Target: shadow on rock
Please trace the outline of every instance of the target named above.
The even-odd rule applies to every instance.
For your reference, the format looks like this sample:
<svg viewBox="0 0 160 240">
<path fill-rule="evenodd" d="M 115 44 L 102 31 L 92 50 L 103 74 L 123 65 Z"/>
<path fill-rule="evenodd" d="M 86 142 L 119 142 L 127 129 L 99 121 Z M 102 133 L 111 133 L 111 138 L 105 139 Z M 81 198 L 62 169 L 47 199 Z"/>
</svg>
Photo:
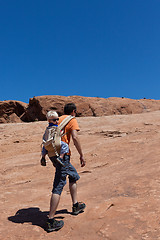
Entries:
<svg viewBox="0 0 160 240">
<path fill-rule="evenodd" d="M 30 224 L 38 226 L 44 229 L 46 229 L 46 225 L 47 217 L 49 213 L 50 212 L 46 211 L 42 212 L 39 208 L 36 208 L 32 207 L 34 208 L 30 208 L 22 209 L 18 210 L 14 216 L 12 216 L 8 217 L 8 220 L 13 222 L 16 223 L 22 223 L 20 224 L 27 223 L 32 223 Z M 56 215 L 59 214 L 72 214 L 66 209 L 61 209 L 63 210 L 56 211 Z M 54 217 L 57 219 L 62 219 L 65 217 L 59 216 Z"/>
<path fill-rule="evenodd" d="M 49 212 L 45 211 L 43 212 L 38 208 L 36 208 L 32 207 L 34 208 L 30 208 L 22 209 L 18 210 L 14 216 L 12 216 L 8 217 L 8 220 L 13 222 L 16 223 L 21 223 L 21 224 L 29 222 L 33 224 L 31 225 L 35 225 L 40 227 L 44 229 L 45 228 L 45 224 L 47 219 L 47 216 Z"/>
</svg>

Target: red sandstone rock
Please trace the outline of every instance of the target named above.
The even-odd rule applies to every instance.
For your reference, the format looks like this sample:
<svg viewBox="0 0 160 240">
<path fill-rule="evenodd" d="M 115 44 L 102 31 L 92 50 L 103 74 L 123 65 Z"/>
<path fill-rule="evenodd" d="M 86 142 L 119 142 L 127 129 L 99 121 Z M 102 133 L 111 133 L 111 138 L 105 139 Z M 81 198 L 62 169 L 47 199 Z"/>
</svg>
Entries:
<svg viewBox="0 0 160 240">
<path fill-rule="evenodd" d="M 15 101 L 9 100 L 11 101 L 0 101 L 0 123 L 6 123 L 17 122 L 21 122 L 21 117 L 24 113 L 28 105 L 28 104 L 18 101 Z"/>
<path fill-rule="evenodd" d="M 67 97 L 63 96 L 57 96 L 51 95 L 53 96 L 42 96 L 31 98 L 28 105 L 20 102 L 12 101 L 5 101 L 0 103 L 0 123 L 9 122 L 17 122 L 21 121 L 21 120 L 25 122 L 42 121 L 46 120 L 46 115 L 47 111 L 52 110 L 56 110 L 60 116 L 63 114 L 63 109 L 65 104 L 70 102 L 74 102 L 77 107 L 77 116 L 81 117 L 88 116 L 101 116 L 116 115 L 131 114 L 147 112 L 158 110 L 160 109 L 160 100 L 154 100 L 144 99 L 136 100 L 125 98 L 104 98 L 92 97 L 70 96 Z M 12 113 L 16 113 L 17 117 L 13 119 L 10 117 Z"/>
<path fill-rule="evenodd" d="M 52 110 L 56 110 L 61 116 L 63 113 L 63 108 L 65 104 L 69 102 L 73 102 L 76 103 L 78 116 L 105 116 L 112 115 L 141 113 L 143 112 L 159 110 L 160 108 L 160 100 L 136 100 L 124 98 L 105 98 L 90 97 L 72 96 L 67 97 L 61 96 L 41 96 L 39 97 L 35 97 L 30 100 L 29 105 L 23 119 L 25 121 L 32 121 L 39 120 L 41 121 L 46 120 L 46 116 L 47 111 Z"/>
</svg>

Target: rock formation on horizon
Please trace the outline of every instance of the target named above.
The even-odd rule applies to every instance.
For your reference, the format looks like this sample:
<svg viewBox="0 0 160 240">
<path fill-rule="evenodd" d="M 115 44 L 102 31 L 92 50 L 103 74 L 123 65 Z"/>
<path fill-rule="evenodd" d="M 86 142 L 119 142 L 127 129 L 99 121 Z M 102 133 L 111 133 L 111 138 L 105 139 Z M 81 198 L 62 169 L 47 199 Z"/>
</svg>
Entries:
<svg viewBox="0 0 160 240">
<path fill-rule="evenodd" d="M 107 98 L 91 97 L 73 96 L 64 97 L 66 96 L 45 95 L 47 96 L 40 96 L 34 97 L 29 99 L 29 104 L 18 101 L 8 100 L 10 101 L 0 101 L 0 123 L 22 122 L 45 121 L 46 119 L 46 115 L 47 111 L 52 110 L 57 111 L 59 115 L 63 115 L 63 109 L 65 104 L 69 102 L 74 102 L 77 107 L 77 116 L 80 117 L 92 116 L 96 117 L 101 116 L 115 115 L 128 114 L 133 114 L 153 111 L 160 110 L 160 100 L 145 99 L 135 100 L 127 98 L 117 98 L 115 97 Z"/>
</svg>

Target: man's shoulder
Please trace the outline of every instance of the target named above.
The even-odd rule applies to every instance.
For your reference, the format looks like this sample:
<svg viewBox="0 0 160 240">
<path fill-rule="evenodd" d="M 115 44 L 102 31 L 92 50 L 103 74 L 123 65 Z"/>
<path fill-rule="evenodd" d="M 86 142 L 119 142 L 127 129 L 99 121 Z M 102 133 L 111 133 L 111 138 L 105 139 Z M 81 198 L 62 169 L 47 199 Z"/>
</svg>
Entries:
<svg viewBox="0 0 160 240">
<path fill-rule="evenodd" d="M 74 130 L 74 129 L 79 131 L 79 128 L 78 123 L 75 117 L 73 118 L 72 118 L 66 126 L 67 127 L 69 127 L 69 129 Z M 68 116 L 70 115 L 62 115 L 59 119 L 59 124 Z"/>
<path fill-rule="evenodd" d="M 65 119 L 68 115 L 63 115 L 59 117 L 59 120 L 61 120 Z"/>
<path fill-rule="evenodd" d="M 59 117 L 59 124 L 65 119 L 68 115 L 63 115 Z"/>
<path fill-rule="evenodd" d="M 59 123 L 60 123 L 67 117 L 71 115 L 69 115 L 63 115 L 59 117 Z M 75 117 L 70 120 L 71 121 L 76 121 L 77 122 L 76 118 Z"/>
</svg>

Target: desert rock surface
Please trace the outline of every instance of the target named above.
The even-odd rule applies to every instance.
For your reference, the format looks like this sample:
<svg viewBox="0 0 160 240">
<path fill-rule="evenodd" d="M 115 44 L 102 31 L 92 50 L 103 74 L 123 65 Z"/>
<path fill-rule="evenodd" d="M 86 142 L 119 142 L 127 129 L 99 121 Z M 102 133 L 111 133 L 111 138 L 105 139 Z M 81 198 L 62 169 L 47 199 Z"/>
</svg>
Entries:
<svg viewBox="0 0 160 240">
<path fill-rule="evenodd" d="M 1 180 L 0 191 L 1 198 L 0 213 L 1 222 L 0 231 L 1 239 L 6 240 L 42 240 L 46 239 L 50 240 L 55 239 L 99 240 L 103 239 L 112 240 L 160 240 L 160 166 L 159 162 L 160 150 L 159 144 L 160 140 L 160 111 L 142 113 L 129 115 L 120 115 L 96 117 L 85 117 L 77 118 L 81 129 L 79 133 L 80 140 L 82 145 L 87 164 L 84 168 L 80 167 L 78 154 L 71 141 L 72 156 L 71 160 L 72 164 L 76 167 L 81 178 L 78 183 L 78 195 L 79 201 L 84 201 L 87 206 L 84 212 L 76 216 L 71 215 L 71 201 L 67 182 L 62 195 L 56 217 L 64 220 L 64 226 L 60 231 L 48 233 L 44 230 L 45 221 L 48 214 L 50 197 L 54 173 L 54 169 L 50 161 L 47 158 L 47 167 L 42 167 L 39 162 L 40 160 L 40 147 L 42 135 L 47 124 L 46 121 L 27 123 L 20 123 L 0 124 L 0 130 L 1 134 L 0 141 Z"/>
</svg>

